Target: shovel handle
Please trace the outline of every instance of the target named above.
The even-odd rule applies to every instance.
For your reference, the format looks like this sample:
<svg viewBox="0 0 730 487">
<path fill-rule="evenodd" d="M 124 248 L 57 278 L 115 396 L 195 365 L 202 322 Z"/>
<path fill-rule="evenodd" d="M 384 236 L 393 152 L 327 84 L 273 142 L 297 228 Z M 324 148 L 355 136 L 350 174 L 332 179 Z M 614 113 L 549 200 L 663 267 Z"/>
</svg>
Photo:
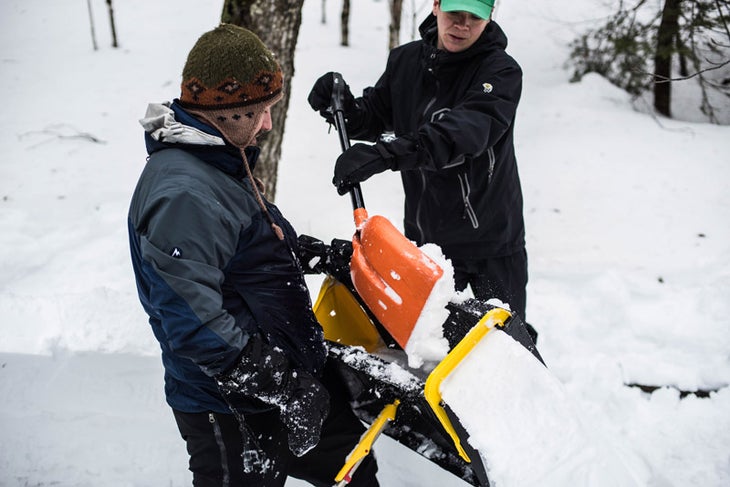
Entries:
<svg viewBox="0 0 730 487">
<path fill-rule="evenodd" d="M 343 100 L 344 96 L 345 83 L 340 73 L 333 73 L 333 87 L 332 92 L 331 107 L 334 117 L 335 127 L 338 133 L 342 150 L 343 152 L 350 148 L 350 142 L 347 134 L 345 121 Z M 354 185 L 350 189 L 350 194 L 354 210 L 365 209 L 364 201 L 359 183 Z"/>
</svg>

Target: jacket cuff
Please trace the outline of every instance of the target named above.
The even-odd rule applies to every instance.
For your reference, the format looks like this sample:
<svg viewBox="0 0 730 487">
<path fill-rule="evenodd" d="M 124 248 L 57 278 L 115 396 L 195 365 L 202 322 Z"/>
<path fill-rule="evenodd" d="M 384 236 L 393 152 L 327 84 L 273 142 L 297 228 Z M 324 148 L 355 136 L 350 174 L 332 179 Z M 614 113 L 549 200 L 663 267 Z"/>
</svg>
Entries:
<svg viewBox="0 0 730 487">
<path fill-rule="evenodd" d="M 409 136 L 400 136 L 388 142 L 379 141 L 375 146 L 377 150 L 382 154 L 388 154 L 388 158 L 384 157 L 389 164 L 389 168 L 393 170 L 405 170 L 414 169 L 423 166 L 427 166 L 424 162 L 427 158 L 425 153 L 415 139 Z"/>
</svg>

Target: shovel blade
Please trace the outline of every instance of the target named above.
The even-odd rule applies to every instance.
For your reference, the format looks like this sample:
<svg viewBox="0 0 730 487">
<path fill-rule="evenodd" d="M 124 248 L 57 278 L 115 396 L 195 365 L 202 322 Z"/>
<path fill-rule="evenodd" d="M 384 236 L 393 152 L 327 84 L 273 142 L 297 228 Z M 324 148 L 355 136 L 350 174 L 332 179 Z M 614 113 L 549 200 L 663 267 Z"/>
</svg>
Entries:
<svg viewBox="0 0 730 487">
<path fill-rule="evenodd" d="M 327 276 L 321 286 L 318 297 L 313 306 L 314 313 L 323 329 L 325 339 L 345 345 L 362 346 L 367 351 L 372 353 L 386 347 L 384 342 L 375 326 L 366 313 L 345 285 L 341 283 L 331 276 Z"/>
<path fill-rule="evenodd" d="M 353 237 L 353 254 L 351 262 L 351 275 L 354 287 L 368 307 L 401 347 L 405 349 L 406 345 L 435 284 L 443 276 L 443 269 L 409 240 L 384 217 L 376 215 L 369 218 L 359 226 L 359 232 Z"/>
</svg>

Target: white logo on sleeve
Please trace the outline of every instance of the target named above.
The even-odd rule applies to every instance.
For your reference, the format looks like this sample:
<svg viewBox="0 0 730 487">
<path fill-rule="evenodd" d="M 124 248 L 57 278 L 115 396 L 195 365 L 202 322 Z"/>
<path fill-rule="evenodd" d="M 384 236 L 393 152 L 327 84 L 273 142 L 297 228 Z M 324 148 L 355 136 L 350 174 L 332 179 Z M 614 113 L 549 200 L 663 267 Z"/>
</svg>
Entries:
<svg viewBox="0 0 730 487">
<path fill-rule="evenodd" d="M 483 83 L 482 88 L 483 86 L 483 92 L 486 93 L 491 93 L 493 89 L 493 88 L 492 84 L 488 83 Z"/>
<path fill-rule="evenodd" d="M 178 247 L 174 247 L 171 252 L 170 255 L 175 258 L 179 258 L 182 257 L 182 253 L 180 249 Z"/>
</svg>

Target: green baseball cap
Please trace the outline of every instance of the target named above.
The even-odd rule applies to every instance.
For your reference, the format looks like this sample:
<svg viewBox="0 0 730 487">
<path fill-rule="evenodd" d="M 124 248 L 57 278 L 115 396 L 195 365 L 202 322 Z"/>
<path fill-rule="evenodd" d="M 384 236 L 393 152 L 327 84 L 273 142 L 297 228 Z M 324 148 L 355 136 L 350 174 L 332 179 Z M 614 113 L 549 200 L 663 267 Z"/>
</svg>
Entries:
<svg viewBox="0 0 730 487">
<path fill-rule="evenodd" d="M 494 0 L 440 0 L 440 9 L 445 12 L 462 11 L 468 12 L 482 19 L 489 20 L 494 4 Z"/>
</svg>

